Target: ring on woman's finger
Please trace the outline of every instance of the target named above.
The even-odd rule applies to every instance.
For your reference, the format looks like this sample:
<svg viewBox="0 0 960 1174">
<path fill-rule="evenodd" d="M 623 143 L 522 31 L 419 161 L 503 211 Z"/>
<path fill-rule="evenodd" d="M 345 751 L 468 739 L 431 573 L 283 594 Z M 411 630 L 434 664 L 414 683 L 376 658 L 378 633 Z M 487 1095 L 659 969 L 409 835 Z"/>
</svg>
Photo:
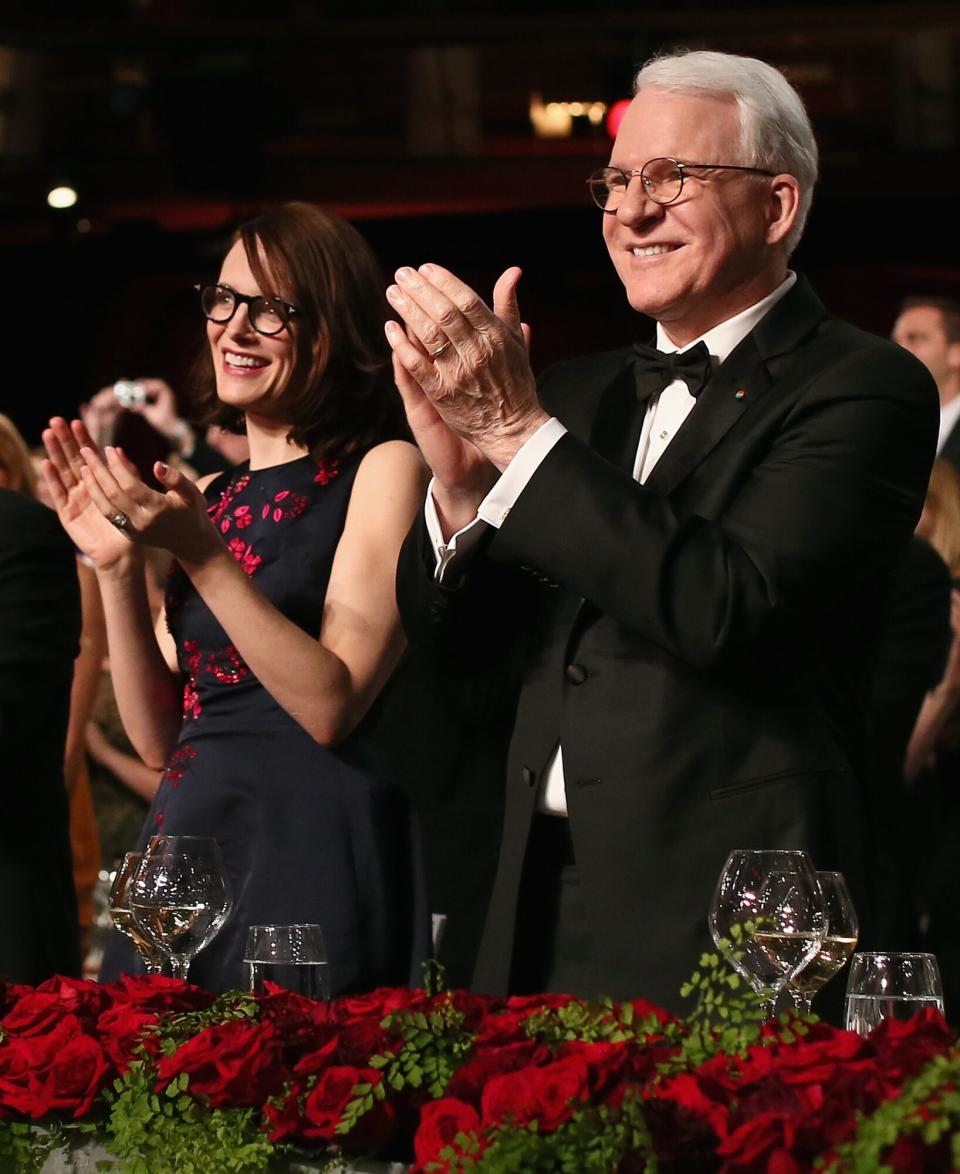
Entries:
<svg viewBox="0 0 960 1174">
<path fill-rule="evenodd" d="M 122 511 L 118 511 L 107 520 L 120 531 L 125 531 L 130 524 L 130 520 L 127 514 Z"/>
<path fill-rule="evenodd" d="M 443 354 L 453 344 L 448 340 L 440 346 L 440 347 L 433 351 L 429 352 L 429 357 L 436 358 Z"/>
</svg>

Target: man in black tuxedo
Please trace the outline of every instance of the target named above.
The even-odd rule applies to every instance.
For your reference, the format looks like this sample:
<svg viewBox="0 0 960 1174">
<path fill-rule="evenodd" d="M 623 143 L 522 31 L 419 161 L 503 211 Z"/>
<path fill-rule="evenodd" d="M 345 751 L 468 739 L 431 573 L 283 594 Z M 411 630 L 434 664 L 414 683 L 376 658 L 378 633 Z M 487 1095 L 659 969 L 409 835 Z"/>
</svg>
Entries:
<svg viewBox="0 0 960 1174">
<path fill-rule="evenodd" d="M 937 386 L 940 403 L 940 422 L 937 453 L 960 471 L 960 302 L 950 298 L 927 296 L 915 296 L 905 300 L 893 328 L 892 339 L 922 361 L 932 375 Z"/>
<path fill-rule="evenodd" d="M 657 349 L 635 346 L 558 365 L 534 385 L 515 296 L 519 270 L 508 270 L 495 285 L 493 311 L 452 275 L 436 266 L 399 270 L 387 297 L 406 325 L 387 328 L 409 421 L 434 472 L 424 524 L 414 529 L 401 556 L 397 587 L 409 638 L 461 672 L 522 652 L 524 672 L 510 748 L 501 852 L 474 984 L 481 991 L 565 990 L 584 995 L 646 996 L 670 1008 L 708 941 L 706 914 L 717 877 L 732 848 L 808 848 L 818 867 L 846 871 L 866 923 L 869 888 L 863 885 L 866 700 L 881 608 L 890 574 L 919 516 L 936 440 L 936 395 L 927 371 L 900 348 L 829 317 L 810 286 L 786 267 L 812 197 L 817 150 L 801 100 L 778 71 L 753 59 L 697 52 L 655 60 L 642 69 L 607 166 L 591 179 L 607 246 L 632 308 L 657 320 Z"/>
<path fill-rule="evenodd" d="M 36 984 L 56 973 L 79 974 L 76 910 L 63 765 L 73 667 L 79 646 L 80 608 L 75 555 L 53 511 L 25 496 L 0 487 L 0 759 L 3 771 L 3 817 L 0 821 L 0 978 Z"/>
</svg>

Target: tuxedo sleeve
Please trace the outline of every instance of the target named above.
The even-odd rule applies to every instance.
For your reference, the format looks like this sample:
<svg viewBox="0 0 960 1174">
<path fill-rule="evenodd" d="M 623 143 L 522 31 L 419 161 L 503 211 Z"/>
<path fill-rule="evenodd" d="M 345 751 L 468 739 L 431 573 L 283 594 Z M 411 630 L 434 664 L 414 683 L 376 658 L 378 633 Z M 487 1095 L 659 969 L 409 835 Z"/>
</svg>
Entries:
<svg viewBox="0 0 960 1174">
<path fill-rule="evenodd" d="M 936 441 L 936 404 L 928 374 L 910 356 L 895 346 L 848 328 L 857 341 L 802 383 L 770 429 L 751 441 L 721 447 L 742 469 L 728 500 L 712 500 L 708 484 L 697 498 L 700 513 L 678 506 L 683 497 L 638 484 L 569 432 L 544 459 L 491 543 L 490 557 L 531 567 L 592 603 L 599 611 L 686 662 L 703 667 L 763 636 L 764 628 L 792 623 L 801 613 L 809 621 L 880 574 L 888 575 L 915 525 L 921 509 Z"/>
</svg>

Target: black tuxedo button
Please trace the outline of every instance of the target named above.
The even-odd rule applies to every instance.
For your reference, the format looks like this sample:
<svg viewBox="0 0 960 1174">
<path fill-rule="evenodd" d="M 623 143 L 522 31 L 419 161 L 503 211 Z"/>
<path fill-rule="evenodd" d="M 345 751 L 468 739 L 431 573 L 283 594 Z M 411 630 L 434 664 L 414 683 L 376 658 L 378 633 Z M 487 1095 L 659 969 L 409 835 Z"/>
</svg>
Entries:
<svg viewBox="0 0 960 1174">
<path fill-rule="evenodd" d="M 536 773 L 530 768 L 526 766 L 522 768 L 521 776 L 525 784 L 529 787 L 533 787 L 536 782 Z"/>
<path fill-rule="evenodd" d="M 587 680 L 588 674 L 587 670 L 581 664 L 573 663 L 566 667 L 564 676 L 568 682 L 573 685 L 578 686 L 582 684 Z"/>
</svg>

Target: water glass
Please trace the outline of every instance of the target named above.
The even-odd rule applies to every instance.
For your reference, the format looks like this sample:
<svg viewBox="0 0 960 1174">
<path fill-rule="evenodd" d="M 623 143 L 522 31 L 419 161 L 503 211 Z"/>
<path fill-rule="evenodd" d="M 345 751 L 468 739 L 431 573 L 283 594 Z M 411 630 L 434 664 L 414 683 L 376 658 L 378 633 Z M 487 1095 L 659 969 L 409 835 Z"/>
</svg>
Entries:
<svg viewBox="0 0 960 1174">
<path fill-rule="evenodd" d="M 887 1017 L 905 1021 L 928 1007 L 944 1013 L 943 989 L 936 957 L 930 953 L 859 952 L 854 954 L 850 966 L 845 1005 L 845 1029 L 866 1035 Z"/>
<path fill-rule="evenodd" d="M 248 930 L 244 957 L 245 985 L 252 991 L 263 993 L 268 981 L 293 992 L 314 999 L 323 1000 L 329 998 L 329 984 L 326 952 L 321 927 L 313 923 L 285 925 L 251 925 Z"/>
</svg>

